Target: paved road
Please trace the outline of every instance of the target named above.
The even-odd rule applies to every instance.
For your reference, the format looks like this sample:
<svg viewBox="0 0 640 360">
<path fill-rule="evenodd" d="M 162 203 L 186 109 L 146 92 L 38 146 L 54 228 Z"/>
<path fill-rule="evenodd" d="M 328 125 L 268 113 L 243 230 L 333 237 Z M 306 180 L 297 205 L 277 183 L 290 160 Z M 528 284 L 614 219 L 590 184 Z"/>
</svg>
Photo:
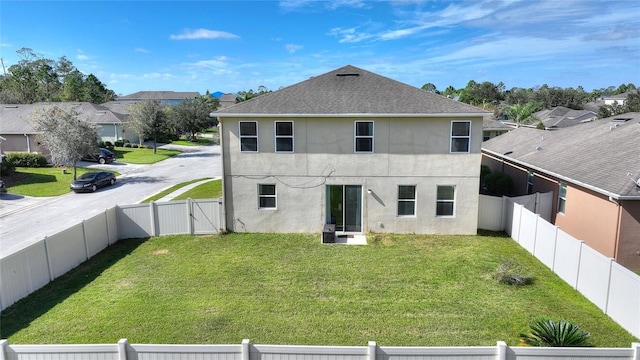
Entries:
<svg viewBox="0 0 640 360">
<path fill-rule="evenodd" d="M 115 170 L 122 174 L 114 186 L 101 188 L 96 193 L 70 193 L 62 196 L 50 198 L 29 198 L 8 194 L 3 194 L 0 203 L 0 256 L 5 256 L 30 245 L 44 238 L 57 233 L 116 205 L 135 204 L 175 184 L 203 177 L 220 177 L 222 173 L 221 166 L 220 147 L 216 145 L 178 148 L 184 153 L 152 165 L 136 165 L 117 163 L 102 165 L 82 162 L 82 166 Z M 171 144 L 165 147 L 172 148 Z"/>
</svg>

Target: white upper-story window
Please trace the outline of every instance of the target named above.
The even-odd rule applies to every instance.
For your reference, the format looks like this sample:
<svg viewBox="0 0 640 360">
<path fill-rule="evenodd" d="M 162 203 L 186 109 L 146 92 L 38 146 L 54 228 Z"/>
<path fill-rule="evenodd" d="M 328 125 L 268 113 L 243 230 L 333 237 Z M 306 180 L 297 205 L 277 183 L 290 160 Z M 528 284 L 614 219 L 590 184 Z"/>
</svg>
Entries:
<svg viewBox="0 0 640 360">
<path fill-rule="evenodd" d="M 357 153 L 372 153 L 374 148 L 374 125 L 373 121 L 355 121 L 354 136 L 354 151 Z"/>
<path fill-rule="evenodd" d="M 567 184 L 563 182 L 559 182 L 559 193 L 558 198 L 557 211 L 558 213 L 562 213 L 564 214 L 566 210 L 566 200 L 567 188 Z"/>
<path fill-rule="evenodd" d="M 240 152 L 258 152 L 258 127 L 256 121 L 240 121 L 239 124 Z"/>
<path fill-rule="evenodd" d="M 451 124 L 450 149 L 450 153 L 470 153 L 471 131 L 471 121 L 452 121 Z"/>
<path fill-rule="evenodd" d="M 275 121 L 275 152 L 294 152 L 294 125 L 292 121 Z"/>
</svg>

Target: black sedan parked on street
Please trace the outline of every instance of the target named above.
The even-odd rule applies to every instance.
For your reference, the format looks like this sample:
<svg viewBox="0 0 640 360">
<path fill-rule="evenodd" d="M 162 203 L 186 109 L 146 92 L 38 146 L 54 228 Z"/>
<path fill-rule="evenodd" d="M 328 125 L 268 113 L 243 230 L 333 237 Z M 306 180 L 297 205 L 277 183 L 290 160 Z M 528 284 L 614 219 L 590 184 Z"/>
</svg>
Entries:
<svg viewBox="0 0 640 360">
<path fill-rule="evenodd" d="M 82 192 L 95 192 L 98 188 L 103 186 L 112 185 L 116 182 L 116 178 L 114 174 L 110 172 L 88 172 L 83 174 L 70 184 L 70 189 L 77 193 Z"/>
</svg>

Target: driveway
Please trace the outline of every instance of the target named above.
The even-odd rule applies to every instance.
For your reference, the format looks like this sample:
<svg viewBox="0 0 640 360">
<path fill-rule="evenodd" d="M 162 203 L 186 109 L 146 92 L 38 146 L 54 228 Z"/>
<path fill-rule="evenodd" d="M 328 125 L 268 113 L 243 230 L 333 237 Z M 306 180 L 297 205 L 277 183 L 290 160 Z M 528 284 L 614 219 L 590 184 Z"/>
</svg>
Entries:
<svg viewBox="0 0 640 360">
<path fill-rule="evenodd" d="M 135 204 L 173 185 L 198 178 L 211 177 L 220 177 L 222 173 L 220 151 L 220 147 L 216 145 L 204 146 L 183 146 L 165 145 L 166 148 L 177 148 L 184 153 L 152 165 L 139 165 L 119 163 L 106 164 L 82 163 L 78 166 L 101 169 L 117 170 L 121 175 L 114 186 L 107 186 L 94 193 L 70 193 L 62 196 L 49 198 L 32 198 L 9 194 L 3 194 L 0 203 L 0 258 L 28 246 L 44 238 L 55 234 L 116 205 Z"/>
</svg>

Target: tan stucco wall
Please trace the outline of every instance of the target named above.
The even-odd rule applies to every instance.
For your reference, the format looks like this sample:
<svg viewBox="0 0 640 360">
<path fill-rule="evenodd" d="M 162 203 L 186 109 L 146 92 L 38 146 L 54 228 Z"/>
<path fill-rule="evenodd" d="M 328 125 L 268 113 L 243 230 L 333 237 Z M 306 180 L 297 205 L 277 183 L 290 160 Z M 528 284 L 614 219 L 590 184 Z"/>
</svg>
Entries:
<svg viewBox="0 0 640 360">
<path fill-rule="evenodd" d="M 633 270 L 640 270 L 640 201 L 621 201 L 620 231 L 619 242 L 616 256 L 617 262 L 626 267 Z"/>
<path fill-rule="evenodd" d="M 580 188 L 568 184 L 567 189 L 565 214 L 557 213 L 555 223 L 559 227 L 576 238 L 584 241 L 588 245 L 599 252 L 609 257 L 615 257 L 616 237 L 618 218 L 618 207 L 602 195 Z"/>
<path fill-rule="evenodd" d="M 22 134 L 2 134 L 1 136 L 5 138 L 0 145 L 0 151 L 5 154 L 13 152 L 33 152 L 42 153 L 48 156 L 48 151 L 43 147 L 38 144 L 37 139 L 37 135 L 33 134 L 29 134 L 26 136 Z"/>
<path fill-rule="evenodd" d="M 471 154 L 449 154 L 449 138 L 451 119 L 430 119 L 426 120 L 378 118 L 372 119 L 364 117 L 347 119 L 320 118 L 316 119 L 294 119 L 295 153 L 274 153 L 274 121 L 283 119 L 259 119 L 259 153 L 241 153 L 239 149 L 238 119 L 221 119 L 222 144 L 227 228 L 235 231 L 320 232 L 325 221 L 325 186 L 330 184 L 363 185 L 363 231 L 410 233 L 472 234 L 477 231 L 477 218 L 480 157 L 479 153 L 482 139 L 482 118 L 472 120 Z M 374 153 L 354 153 L 354 120 L 374 120 Z M 436 185 L 456 185 L 456 205 L 454 217 L 435 217 Z M 417 185 L 417 215 L 413 217 L 397 217 L 397 197 L 398 185 Z M 260 184 L 276 184 L 278 206 L 277 210 L 258 210 L 256 185 Z"/>
</svg>

